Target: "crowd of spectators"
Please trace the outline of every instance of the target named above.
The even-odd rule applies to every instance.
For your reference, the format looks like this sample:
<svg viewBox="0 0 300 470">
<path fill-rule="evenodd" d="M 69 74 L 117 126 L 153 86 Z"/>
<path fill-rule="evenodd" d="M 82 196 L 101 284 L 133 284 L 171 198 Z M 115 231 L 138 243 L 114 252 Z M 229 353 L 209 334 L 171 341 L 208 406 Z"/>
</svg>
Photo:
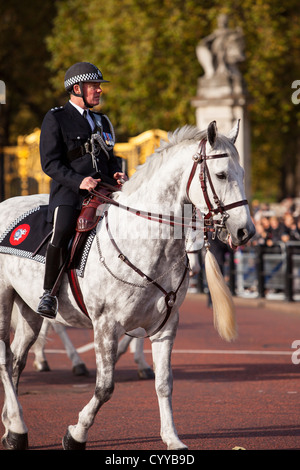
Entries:
<svg viewBox="0 0 300 470">
<path fill-rule="evenodd" d="M 263 245 L 272 246 L 280 242 L 300 242 L 300 200 L 297 199 L 288 198 L 277 204 L 261 204 L 257 201 L 253 201 L 252 206 L 253 219 L 256 227 L 256 234 L 251 241 L 252 245 Z"/>
</svg>

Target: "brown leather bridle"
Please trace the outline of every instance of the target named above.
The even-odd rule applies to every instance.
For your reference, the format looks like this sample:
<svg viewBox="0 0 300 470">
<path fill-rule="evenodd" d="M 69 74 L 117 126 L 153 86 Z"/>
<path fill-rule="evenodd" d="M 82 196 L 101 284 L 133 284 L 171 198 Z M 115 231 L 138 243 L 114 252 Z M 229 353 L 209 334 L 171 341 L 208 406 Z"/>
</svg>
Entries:
<svg viewBox="0 0 300 470">
<path fill-rule="evenodd" d="M 203 138 L 200 142 L 197 152 L 193 157 L 194 162 L 187 185 L 187 196 L 190 201 L 189 193 L 191 184 L 198 166 L 200 163 L 200 169 L 199 178 L 202 191 L 208 211 L 204 216 L 204 239 L 207 240 L 207 232 L 209 231 L 213 232 L 213 239 L 217 235 L 220 230 L 227 230 L 225 221 L 229 218 L 228 210 L 248 204 L 247 198 L 227 205 L 223 205 L 218 196 L 215 190 L 207 163 L 207 159 L 213 159 L 229 157 L 227 153 L 211 155 L 206 155 L 206 145 L 207 139 Z M 217 207 L 214 207 L 209 197 L 207 189 L 207 183 L 208 181 L 213 197 L 214 203 Z M 216 220 L 214 216 L 220 213 L 220 219 Z"/>
</svg>

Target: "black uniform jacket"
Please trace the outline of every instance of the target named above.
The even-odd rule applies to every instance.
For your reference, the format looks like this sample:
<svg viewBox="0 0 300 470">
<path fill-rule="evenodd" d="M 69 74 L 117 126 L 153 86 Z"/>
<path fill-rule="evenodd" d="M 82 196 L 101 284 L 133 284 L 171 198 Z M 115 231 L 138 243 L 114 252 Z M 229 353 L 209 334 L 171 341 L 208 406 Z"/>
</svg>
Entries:
<svg viewBox="0 0 300 470">
<path fill-rule="evenodd" d="M 97 163 L 99 174 L 93 167 L 91 155 L 88 153 L 83 154 L 79 151 L 77 155 L 75 149 L 78 149 L 86 143 L 91 136 L 92 131 L 88 122 L 69 101 L 65 106 L 48 111 L 44 118 L 41 129 L 40 144 L 40 152 L 42 169 L 46 174 L 52 178 L 50 196 L 48 215 L 48 222 L 52 221 L 55 208 L 60 205 L 69 205 L 77 209 L 81 208 L 83 198 L 87 195 L 87 191 L 80 190 L 79 187 L 83 179 L 87 176 L 91 176 L 97 178 L 104 180 L 106 176 L 113 178 L 113 174 L 121 170 L 118 162 L 112 151 L 109 152 L 109 158 L 101 148 Z M 110 132 L 109 125 L 105 117 L 102 115 L 102 124 L 104 132 Z"/>
</svg>

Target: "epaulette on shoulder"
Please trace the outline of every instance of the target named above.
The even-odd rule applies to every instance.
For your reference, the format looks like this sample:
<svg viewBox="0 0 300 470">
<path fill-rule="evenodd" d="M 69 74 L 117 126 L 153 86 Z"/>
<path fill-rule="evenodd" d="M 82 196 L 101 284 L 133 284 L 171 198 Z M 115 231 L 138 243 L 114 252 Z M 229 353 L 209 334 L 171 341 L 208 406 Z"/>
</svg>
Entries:
<svg viewBox="0 0 300 470">
<path fill-rule="evenodd" d="M 51 108 L 51 111 L 54 112 L 59 111 L 64 109 L 64 107 L 62 106 L 58 107 L 55 107 Z"/>
</svg>

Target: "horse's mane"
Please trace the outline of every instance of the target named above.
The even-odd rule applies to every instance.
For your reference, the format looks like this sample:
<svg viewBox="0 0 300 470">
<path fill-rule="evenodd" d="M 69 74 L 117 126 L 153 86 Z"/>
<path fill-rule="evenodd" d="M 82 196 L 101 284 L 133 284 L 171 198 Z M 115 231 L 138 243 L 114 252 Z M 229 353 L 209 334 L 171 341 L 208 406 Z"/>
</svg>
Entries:
<svg viewBox="0 0 300 470">
<path fill-rule="evenodd" d="M 160 147 L 155 151 L 158 153 L 162 152 L 162 151 L 180 143 L 186 140 L 199 141 L 205 136 L 207 131 L 201 131 L 195 126 L 186 125 L 181 128 L 176 129 L 174 132 L 168 132 L 168 142 L 162 141 Z"/>
<path fill-rule="evenodd" d="M 149 156 L 144 164 L 137 168 L 130 180 L 125 183 L 122 190 L 124 194 L 129 195 L 136 191 L 140 186 L 142 181 L 149 178 L 152 174 L 159 170 L 164 161 L 173 155 L 172 149 L 182 143 L 187 141 L 194 142 L 198 142 L 207 135 L 207 130 L 201 131 L 196 126 L 186 125 L 181 128 L 176 129 L 174 132 L 168 132 L 168 141 L 161 141 L 159 146 L 151 156 Z M 224 136 L 218 133 L 217 140 L 218 146 L 222 151 L 226 151 L 226 146 L 228 149 L 229 140 Z"/>
<path fill-rule="evenodd" d="M 177 145 L 187 140 L 193 141 L 200 140 L 205 135 L 206 131 L 201 131 L 196 127 L 187 125 L 172 132 L 168 132 L 168 141 L 161 140 L 160 147 L 156 149 L 154 153 L 148 157 L 145 163 L 137 168 L 130 180 L 125 183 L 122 189 L 122 193 L 129 195 L 136 191 L 140 187 L 141 181 L 145 181 L 151 175 L 159 169 L 166 158 L 173 154 L 170 150 Z"/>
</svg>

